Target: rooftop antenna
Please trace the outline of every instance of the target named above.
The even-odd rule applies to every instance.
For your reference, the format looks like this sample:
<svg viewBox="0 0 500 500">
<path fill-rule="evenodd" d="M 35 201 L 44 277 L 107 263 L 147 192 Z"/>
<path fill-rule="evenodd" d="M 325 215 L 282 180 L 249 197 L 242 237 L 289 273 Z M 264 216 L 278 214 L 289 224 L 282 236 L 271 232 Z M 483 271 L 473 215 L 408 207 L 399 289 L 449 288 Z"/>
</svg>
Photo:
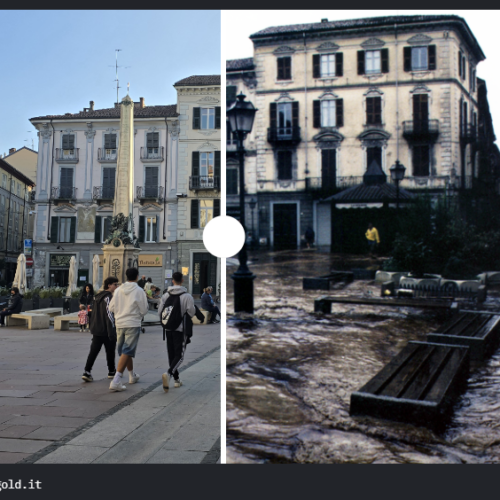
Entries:
<svg viewBox="0 0 500 500">
<path fill-rule="evenodd" d="M 111 67 L 115 67 L 115 78 L 117 95 L 116 102 L 119 103 L 119 88 L 121 88 L 119 85 L 118 72 L 118 68 L 119 68 L 123 67 L 118 65 L 118 52 L 123 50 L 121 49 L 115 49 L 115 53 L 116 57 L 115 64 L 114 66 L 110 65 L 108 66 Z M 125 66 L 122 68 L 129 68 L 132 66 Z"/>
</svg>

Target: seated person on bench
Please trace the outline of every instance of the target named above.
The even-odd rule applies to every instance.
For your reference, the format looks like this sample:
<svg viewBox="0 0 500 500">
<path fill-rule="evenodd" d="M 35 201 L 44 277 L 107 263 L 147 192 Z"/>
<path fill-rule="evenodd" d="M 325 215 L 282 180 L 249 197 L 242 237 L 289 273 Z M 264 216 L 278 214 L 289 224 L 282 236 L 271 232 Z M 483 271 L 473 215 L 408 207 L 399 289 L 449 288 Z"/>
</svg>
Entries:
<svg viewBox="0 0 500 500">
<path fill-rule="evenodd" d="M 9 300 L 8 307 L 3 309 L 0 313 L 0 326 L 5 326 L 4 320 L 5 316 L 9 316 L 13 314 L 17 314 L 21 312 L 23 301 L 22 296 L 21 296 L 17 287 L 13 287 L 11 290 L 11 296 Z"/>
</svg>

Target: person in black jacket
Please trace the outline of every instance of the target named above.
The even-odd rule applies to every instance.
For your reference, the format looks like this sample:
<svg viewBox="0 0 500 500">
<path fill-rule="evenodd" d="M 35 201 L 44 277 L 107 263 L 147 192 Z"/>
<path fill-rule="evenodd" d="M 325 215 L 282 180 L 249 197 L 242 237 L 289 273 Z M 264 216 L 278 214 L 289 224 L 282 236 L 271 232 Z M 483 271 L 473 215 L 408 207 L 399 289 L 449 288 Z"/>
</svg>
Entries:
<svg viewBox="0 0 500 500">
<path fill-rule="evenodd" d="M 80 304 L 85 305 L 90 323 L 92 307 L 92 305 L 94 297 L 94 292 L 92 284 L 87 284 L 82 292 L 81 296 L 80 297 Z"/>
<path fill-rule="evenodd" d="M 13 287 L 11 290 L 11 297 L 9 301 L 8 307 L 3 309 L 0 313 L 0 326 L 5 326 L 4 321 L 5 316 L 11 316 L 9 315 L 20 313 L 22 308 L 23 302 L 22 296 L 21 296 L 17 287 Z"/>
<path fill-rule="evenodd" d="M 115 351 L 117 338 L 114 317 L 108 308 L 114 292 L 118 285 L 118 279 L 114 277 L 109 277 L 104 281 L 103 288 L 104 290 L 96 295 L 91 305 L 93 313 L 90 319 L 90 331 L 92 334 L 92 342 L 82 379 L 88 382 L 92 382 L 93 378 L 91 372 L 94 363 L 103 345 L 105 346 L 108 369 L 108 378 L 113 378 L 116 372 L 115 361 Z"/>
</svg>

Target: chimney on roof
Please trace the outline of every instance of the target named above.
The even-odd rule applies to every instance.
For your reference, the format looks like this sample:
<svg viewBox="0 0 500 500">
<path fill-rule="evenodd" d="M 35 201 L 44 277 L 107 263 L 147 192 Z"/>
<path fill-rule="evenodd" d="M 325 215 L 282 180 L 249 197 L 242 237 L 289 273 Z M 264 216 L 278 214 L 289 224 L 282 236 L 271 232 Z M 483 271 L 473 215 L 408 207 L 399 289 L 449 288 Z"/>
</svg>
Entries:
<svg viewBox="0 0 500 500">
<path fill-rule="evenodd" d="M 328 23 L 328 19 L 327 18 L 323 18 L 322 20 L 321 18 L 321 23 Z"/>
<path fill-rule="evenodd" d="M 16 148 L 10 148 L 9 151 L 9 155 L 12 154 L 16 152 Z"/>
<path fill-rule="evenodd" d="M 94 111 L 94 101 L 90 101 L 90 111 Z"/>
<path fill-rule="evenodd" d="M 143 109 L 144 109 L 145 105 L 145 102 L 143 97 L 140 97 L 140 108 Z"/>
</svg>

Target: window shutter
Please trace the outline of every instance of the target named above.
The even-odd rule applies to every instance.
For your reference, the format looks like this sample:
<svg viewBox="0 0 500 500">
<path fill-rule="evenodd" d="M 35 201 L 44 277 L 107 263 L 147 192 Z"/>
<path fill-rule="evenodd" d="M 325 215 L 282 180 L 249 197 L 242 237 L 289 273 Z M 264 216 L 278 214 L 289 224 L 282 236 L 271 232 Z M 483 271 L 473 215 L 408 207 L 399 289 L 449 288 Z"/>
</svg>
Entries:
<svg viewBox="0 0 500 500">
<path fill-rule="evenodd" d="M 321 128 L 321 101 L 317 100 L 313 100 L 313 128 Z"/>
<path fill-rule="evenodd" d="M 366 122 L 368 125 L 372 124 L 373 120 L 373 104 L 374 98 L 367 97 L 366 102 Z"/>
<path fill-rule="evenodd" d="M 358 51 L 357 54 L 357 75 L 361 75 L 365 74 L 365 51 Z"/>
<path fill-rule="evenodd" d="M 116 135 L 114 134 L 105 134 L 105 149 L 116 149 Z"/>
<path fill-rule="evenodd" d="M 95 243 L 101 243 L 101 231 L 102 217 L 100 216 L 96 216 L 95 221 L 95 240 L 94 238 Z"/>
<path fill-rule="evenodd" d="M 321 76 L 320 63 L 320 55 L 318 54 L 314 54 L 313 57 L 313 78 L 320 78 Z"/>
<path fill-rule="evenodd" d="M 200 108 L 198 107 L 194 107 L 193 110 L 193 129 L 200 129 Z"/>
<path fill-rule="evenodd" d="M 220 216 L 220 199 L 214 199 L 214 212 L 213 216 L 215 217 Z"/>
<path fill-rule="evenodd" d="M 153 225 L 152 229 L 152 233 L 154 236 L 154 241 L 157 242 L 159 241 L 159 236 L 158 231 L 159 225 L 158 216 L 156 216 L 152 225 Z"/>
<path fill-rule="evenodd" d="M 335 58 L 336 70 L 335 75 L 338 77 L 343 76 L 343 53 L 336 53 Z"/>
<path fill-rule="evenodd" d="M 388 73 L 389 71 L 389 55 L 388 50 L 389 49 L 385 48 L 381 50 L 381 65 L 382 73 Z"/>
<path fill-rule="evenodd" d="M 192 152 L 192 176 L 195 177 L 200 175 L 199 172 L 199 163 L 200 165 L 199 157 L 200 153 L 198 152 Z"/>
<path fill-rule="evenodd" d="M 235 100 L 236 102 L 236 95 L 237 87 L 233 85 L 230 85 L 226 87 L 226 102 L 232 104 Z"/>
<path fill-rule="evenodd" d="M 72 217 L 71 219 L 70 230 L 70 243 L 74 243 L 75 242 L 76 224 L 76 217 Z"/>
<path fill-rule="evenodd" d="M 377 97 L 373 99 L 373 103 L 374 109 L 373 108 L 374 116 L 374 123 L 376 124 L 380 124 L 382 123 L 381 116 L 381 97 Z"/>
<path fill-rule="evenodd" d="M 337 99 L 336 102 L 336 126 L 341 128 L 344 124 L 343 113 L 343 99 Z"/>
<path fill-rule="evenodd" d="M 282 80 L 284 79 L 283 64 L 283 59 L 281 58 L 277 58 L 277 78 L 278 80 Z"/>
<path fill-rule="evenodd" d="M 67 149 L 74 149 L 75 140 L 75 136 L 71 134 L 67 137 L 69 137 L 69 148 Z"/>
<path fill-rule="evenodd" d="M 299 103 L 298 101 L 294 101 L 293 103 L 292 101 L 292 126 L 294 127 L 298 127 L 299 125 Z"/>
<path fill-rule="evenodd" d="M 273 130 L 274 129 L 277 127 L 277 107 L 276 103 L 270 103 L 270 126 Z"/>
<path fill-rule="evenodd" d="M 221 162 L 221 152 L 219 151 L 215 151 L 214 158 L 214 177 L 219 178 L 220 178 Z"/>
<path fill-rule="evenodd" d="M 283 61 L 284 69 L 283 67 L 284 78 L 287 79 L 291 79 L 291 57 L 287 57 L 283 58 L 284 62 Z"/>
<path fill-rule="evenodd" d="M 58 241 L 58 235 L 59 217 L 51 217 L 51 231 L 50 242 L 53 243 L 57 243 Z"/>
<path fill-rule="evenodd" d="M 69 139 L 70 135 L 66 134 L 62 136 L 62 148 L 66 150 L 69 149 L 70 149 L 69 144 Z"/>
<path fill-rule="evenodd" d="M 436 45 L 429 45 L 428 48 L 428 58 L 429 70 L 435 70 L 436 68 Z"/>
<path fill-rule="evenodd" d="M 220 129 L 221 127 L 221 108 L 222 107 L 218 106 L 216 107 L 215 108 L 215 129 Z"/>
<path fill-rule="evenodd" d="M 199 200 L 195 199 L 194 199 L 192 200 L 191 201 L 191 228 L 198 228 L 199 226 Z"/>
<path fill-rule="evenodd" d="M 404 71 L 406 72 L 410 72 L 411 70 L 411 47 L 404 47 Z"/>
<path fill-rule="evenodd" d="M 459 71 L 459 76 L 462 77 L 462 58 L 461 53 L 462 52 L 458 51 L 458 55 Z"/>
<path fill-rule="evenodd" d="M 150 148 L 158 148 L 159 146 L 159 134 L 158 132 L 154 132 L 152 133 L 148 133 L 147 136 L 147 147 Z"/>
<path fill-rule="evenodd" d="M 139 216 L 139 242 L 144 242 L 145 240 L 145 216 Z"/>
</svg>

